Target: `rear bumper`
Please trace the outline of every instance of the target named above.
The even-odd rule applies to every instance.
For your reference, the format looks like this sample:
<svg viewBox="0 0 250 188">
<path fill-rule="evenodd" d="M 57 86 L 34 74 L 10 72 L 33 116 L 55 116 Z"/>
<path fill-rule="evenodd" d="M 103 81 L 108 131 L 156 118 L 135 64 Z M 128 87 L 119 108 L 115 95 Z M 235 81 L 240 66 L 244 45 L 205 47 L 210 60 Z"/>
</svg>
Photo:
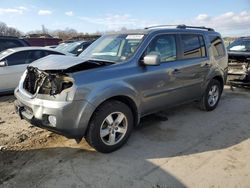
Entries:
<svg viewBox="0 0 250 188">
<path fill-rule="evenodd" d="M 14 103 L 16 111 L 19 115 L 21 119 L 24 119 L 32 124 L 32 125 L 49 130 L 70 138 L 80 139 L 80 138 L 84 137 L 90 118 L 94 110 L 94 108 L 91 104 L 86 101 L 82 100 L 78 101 L 57 101 L 45 100 L 36 98 L 32 99 L 28 98 L 24 95 L 17 89 L 15 91 L 15 95 L 17 99 Z M 56 118 L 56 124 L 52 125 L 47 117 L 52 116 Z"/>
</svg>

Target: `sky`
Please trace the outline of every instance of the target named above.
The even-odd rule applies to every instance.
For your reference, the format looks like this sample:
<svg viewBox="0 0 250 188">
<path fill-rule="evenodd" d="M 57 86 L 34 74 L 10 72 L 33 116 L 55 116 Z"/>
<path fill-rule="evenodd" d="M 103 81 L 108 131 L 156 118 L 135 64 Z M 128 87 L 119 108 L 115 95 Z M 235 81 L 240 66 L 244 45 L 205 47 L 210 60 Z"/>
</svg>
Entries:
<svg viewBox="0 0 250 188">
<path fill-rule="evenodd" d="M 153 25 L 164 24 L 182 24 L 191 25 L 212 27 L 226 36 L 243 36 L 250 35 L 250 0 L 174 0 L 169 1 L 165 0 L 125 0 L 121 1 L 117 0 L 93 0 L 89 1 L 83 0 L 0 0 L 0 22 L 4 22 L 9 26 L 14 27 L 24 32 L 28 32 L 33 30 L 41 30 L 42 25 L 51 30 L 71 28 L 75 29 L 79 32 L 87 32 L 89 33 L 98 31 L 102 32 L 112 30 L 118 30 L 125 26 L 128 29 L 138 29 Z"/>
</svg>

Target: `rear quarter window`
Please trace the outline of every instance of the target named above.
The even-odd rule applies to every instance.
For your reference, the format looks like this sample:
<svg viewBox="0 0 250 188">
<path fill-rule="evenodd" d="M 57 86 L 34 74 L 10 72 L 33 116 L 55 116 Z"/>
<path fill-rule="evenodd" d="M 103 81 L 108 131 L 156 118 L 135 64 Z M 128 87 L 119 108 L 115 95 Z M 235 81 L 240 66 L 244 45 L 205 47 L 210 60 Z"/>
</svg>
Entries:
<svg viewBox="0 0 250 188">
<path fill-rule="evenodd" d="M 225 50 L 224 46 L 223 41 L 219 36 L 209 36 L 209 38 L 211 45 L 212 51 L 215 58 L 217 58 L 225 56 Z"/>
</svg>

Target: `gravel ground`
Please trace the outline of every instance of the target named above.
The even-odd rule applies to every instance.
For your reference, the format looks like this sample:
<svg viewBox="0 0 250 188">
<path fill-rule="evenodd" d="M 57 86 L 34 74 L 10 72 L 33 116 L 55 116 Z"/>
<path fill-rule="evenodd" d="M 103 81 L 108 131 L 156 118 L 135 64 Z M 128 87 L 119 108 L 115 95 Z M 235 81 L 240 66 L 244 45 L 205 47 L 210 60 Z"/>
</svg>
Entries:
<svg viewBox="0 0 250 188">
<path fill-rule="evenodd" d="M 164 112 L 169 120 L 163 122 L 161 118 L 153 115 L 143 118 L 141 128 L 134 131 L 127 144 L 119 151 L 109 154 L 101 154 L 90 148 L 84 140 L 78 145 L 74 141 L 38 128 L 31 126 L 26 122 L 22 120 L 15 114 L 13 105 L 14 97 L 10 96 L 0 97 L 0 187 L 70 187 L 74 188 L 79 187 L 140 187 L 144 188 L 183 187 L 208 187 L 213 188 L 222 187 L 233 188 L 237 187 L 250 188 L 250 90 L 237 89 L 233 91 L 226 87 L 221 101 L 217 109 L 211 112 L 200 111 L 194 104 L 181 106 Z"/>
</svg>

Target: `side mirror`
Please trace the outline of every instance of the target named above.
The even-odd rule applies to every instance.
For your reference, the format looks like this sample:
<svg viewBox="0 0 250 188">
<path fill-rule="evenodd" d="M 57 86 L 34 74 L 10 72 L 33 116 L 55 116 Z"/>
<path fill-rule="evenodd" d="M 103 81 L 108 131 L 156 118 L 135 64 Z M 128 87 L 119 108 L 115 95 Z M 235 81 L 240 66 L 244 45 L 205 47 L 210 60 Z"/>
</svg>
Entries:
<svg viewBox="0 0 250 188">
<path fill-rule="evenodd" d="M 0 60 L 0 67 L 4 67 L 7 66 L 7 61 L 6 60 L 2 60 L 1 62 Z"/>
<path fill-rule="evenodd" d="M 160 65 L 160 55 L 156 54 L 158 55 L 155 54 L 151 54 L 153 55 L 146 55 L 143 59 L 143 64 L 145 65 L 152 66 L 156 66 Z"/>
</svg>

